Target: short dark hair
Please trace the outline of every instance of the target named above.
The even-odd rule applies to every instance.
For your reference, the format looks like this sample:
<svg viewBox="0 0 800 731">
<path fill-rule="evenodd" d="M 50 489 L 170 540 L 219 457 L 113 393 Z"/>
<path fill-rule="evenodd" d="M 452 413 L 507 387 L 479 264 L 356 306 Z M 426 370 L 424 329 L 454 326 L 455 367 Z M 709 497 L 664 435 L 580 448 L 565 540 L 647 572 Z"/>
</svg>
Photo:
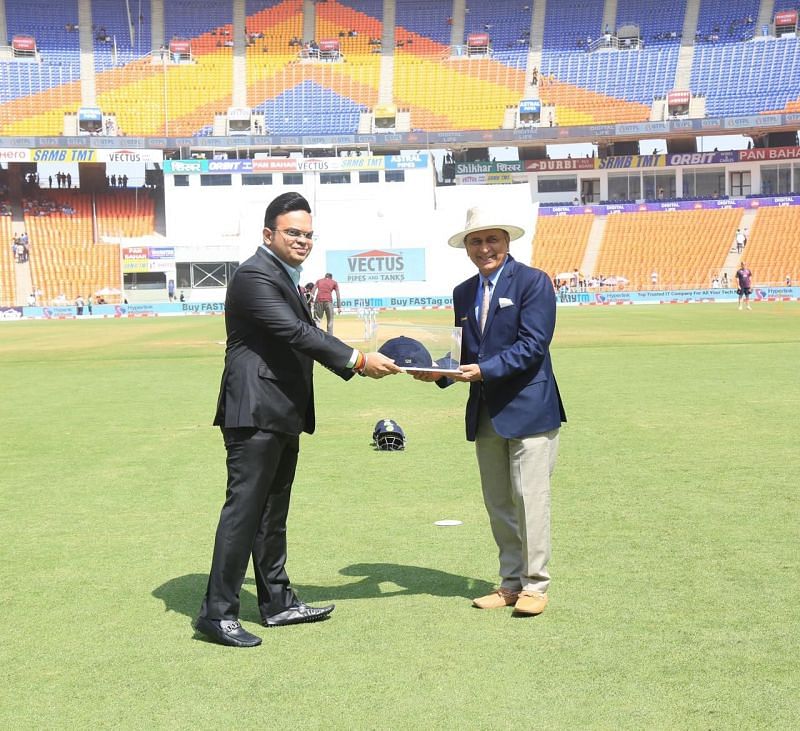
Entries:
<svg viewBox="0 0 800 731">
<path fill-rule="evenodd" d="M 301 194 L 294 192 L 288 192 L 278 196 L 269 203 L 265 212 L 264 223 L 264 227 L 273 230 L 275 229 L 275 221 L 278 216 L 284 214 L 294 211 L 301 210 L 311 213 L 311 209 L 309 203 Z"/>
</svg>

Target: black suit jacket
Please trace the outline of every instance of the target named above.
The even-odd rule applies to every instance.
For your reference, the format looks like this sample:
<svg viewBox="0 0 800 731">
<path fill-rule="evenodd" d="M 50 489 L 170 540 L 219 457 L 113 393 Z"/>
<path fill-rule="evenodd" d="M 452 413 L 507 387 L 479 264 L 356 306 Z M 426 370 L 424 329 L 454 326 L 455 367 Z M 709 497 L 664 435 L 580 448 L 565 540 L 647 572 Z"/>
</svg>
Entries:
<svg viewBox="0 0 800 731">
<path fill-rule="evenodd" d="M 313 361 L 318 361 L 345 379 L 352 377 L 353 372 L 346 368 L 354 349 L 315 326 L 308 307 L 280 262 L 260 246 L 253 256 L 240 265 L 229 283 L 225 305 L 227 341 L 224 367 L 214 424 L 224 427 L 249 427 L 295 435 L 303 431 L 313 433 L 315 426 L 313 390 Z"/>
</svg>

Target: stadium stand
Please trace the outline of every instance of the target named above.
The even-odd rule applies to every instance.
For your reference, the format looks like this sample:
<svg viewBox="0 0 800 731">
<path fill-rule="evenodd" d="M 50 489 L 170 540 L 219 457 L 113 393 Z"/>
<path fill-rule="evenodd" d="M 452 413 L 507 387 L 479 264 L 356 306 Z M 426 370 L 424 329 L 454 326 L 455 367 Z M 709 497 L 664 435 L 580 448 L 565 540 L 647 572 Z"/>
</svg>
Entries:
<svg viewBox="0 0 800 731">
<path fill-rule="evenodd" d="M 92 0 L 94 52 L 98 107 L 116 114 L 120 132 L 130 135 L 186 135 L 211 133 L 214 116 L 230 107 L 234 93 L 231 5 L 204 0 L 183 0 L 165 5 L 164 38 L 184 37 L 191 41 L 194 63 L 181 65 L 151 63 L 150 2 L 143 2 L 140 16 L 117 12 L 115 0 Z M 411 110 L 412 127 L 421 130 L 497 128 L 502 125 L 506 106 L 516 104 L 525 92 L 531 17 L 535 5 L 509 0 L 474 6 L 464 17 L 465 33 L 488 31 L 494 51 L 492 59 L 450 59 L 450 0 L 397 0 L 392 88 L 394 105 Z M 617 4 L 616 23 L 637 25 L 645 44 L 642 50 L 601 49 L 586 52 L 588 38 L 603 45 L 604 0 L 582 0 L 578 4 L 546 3 L 538 89 L 543 104 L 555 106 L 555 114 L 543 121 L 556 125 L 648 121 L 652 99 L 662 97 L 674 87 L 686 2 L 622 0 Z M 330 0 L 315 5 L 316 37 L 338 38 L 345 61 L 340 72 L 328 75 L 296 70 L 303 25 L 303 5 L 296 0 L 246 0 L 247 105 L 268 112 L 270 132 L 295 134 L 317 102 L 333 122 L 331 133 L 356 132 L 359 110 L 376 105 L 381 86 L 380 47 L 369 42 L 382 37 L 382 0 Z M 709 116 L 800 109 L 800 38 L 751 39 L 759 7 L 757 0 L 702 0 L 690 84 L 693 93 L 706 96 Z M 79 32 L 67 29 L 77 21 L 77 3 L 7 1 L 8 32 L 34 33 L 43 57 L 43 63 L 0 62 L 0 133 L 17 135 L 60 134 L 65 113 L 74 113 L 81 102 L 79 79 Z M 296 114 L 286 107 L 286 99 L 308 101 Z"/>
<path fill-rule="evenodd" d="M 95 198 L 97 225 L 99 239 L 132 238 L 152 235 L 154 231 L 154 204 L 151 196 L 141 190 L 115 190 L 111 192 L 97 194 Z"/>
<path fill-rule="evenodd" d="M 70 303 L 79 293 L 85 297 L 105 287 L 118 287 L 120 276 L 120 251 L 118 246 L 95 243 L 91 195 L 75 190 L 50 190 L 24 200 L 24 223 L 30 239 L 30 263 L 32 280 L 35 287 L 41 289 L 43 304 L 52 304 L 62 293 Z M 149 197 L 134 191 L 116 191 L 112 194 L 98 196 L 97 207 L 98 232 L 117 236 L 124 235 L 135 236 L 153 232 L 152 202 Z"/>
<path fill-rule="evenodd" d="M 117 246 L 65 243 L 57 246 L 45 244 L 35 245 L 30 258 L 32 279 L 35 287 L 42 290 L 42 302 L 46 304 L 56 303 L 62 294 L 70 304 L 79 294 L 85 297 L 94 294 L 104 288 L 118 288 L 120 280 L 120 250 Z"/>
<path fill-rule="evenodd" d="M 553 277 L 560 273 L 570 272 L 581 267 L 594 217 L 590 214 L 563 216 L 542 216 L 538 218 L 534 241 L 531 265 L 541 269 Z"/>
<path fill-rule="evenodd" d="M 214 0 L 176 0 L 164 3 L 164 39 L 187 38 L 192 44 L 192 63 L 176 64 L 152 48 L 150 0 L 122 12 L 118 0 L 88 0 L 92 11 L 92 41 L 98 106 L 116 115 L 118 128 L 127 135 L 203 136 L 212 134 L 214 118 L 232 106 L 237 82 L 245 81 L 246 105 L 264 116 L 268 134 L 345 135 L 358 131 L 360 117 L 389 93 L 396 107 L 410 111 L 414 131 L 493 130 L 506 124 L 506 114 L 530 89 L 528 63 L 541 49 L 536 95 L 556 112 L 542 124 L 565 125 L 649 121 L 651 103 L 674 88 L 681 44 L 694 44 L 690 89 L 705 97 L 708 117 L 800 110 L 800 39 L 761 37 L 759 0 L 700 0 L 696 36 L 681 38 L 689 1 L 621 0 L 608 6 L 603 0 L 545 3 L 542 48 L 532 48 L 529 34 L 536 3 L 512 0 L 473 4 L 464 17 L 464 34 L 486 32 L 491 38 L 491 58 L 451 57 L 452 0 L 396 0 L 394 49 L 382 49 L 374 40 L 383 38 L 383 0 L 330 0 L 314 3 L 314 39 L 338 39 L 344 60 L 340 63 L 304 63 L 299 56 L 304 24 L 302 0 L 245 0 L 246 79 L 234 79 L 232 7 Z M 116 190 L 96 195 L 59 190 L 40 195 L 55 207 L 44 214 L 29 203 L 23 219 L 31 238 L 31 271 L 48 300 L 63 292 L 69 298 L 119 283 L 119 250 L 95 242 L 153 236 L 155 224 L 154 200 L 142 191 Z M 724 265 L 743 209 L 662 213 L 634 213 L 608 217 L 592 274 L 627 277 L 630 288 L 649 288 L 653 270 L 666 287 L 705 287 Z M 64 117 L 81 105 L 78 1 L 5 0 L 9 37 L 20 32 L 35 36 L 42 62 L 0 60 L 0 135 L 61 135 Z M 759 209 L 744 256 L 760 281 L 779 284 L 800 278 L 799 224 L 797 207 Z M 532 262 L 552 275 L 582 267 L 595 216 L 584 214 L 539 218 Z M 625 51 L 605 46 L 604 17 L 616 7 L 610 35 L 622 26 L 638 26 L 645 48 Z M 7 303 L 14 301 L 14 267 L 8 246 L 0 261 L 0 298 Z M 1 216 L 0 232 L 11 238 L 10 217 Z M 774 11 L 800 7 L 795 0 L 774 5 Z"/>
<path fill-rule="evenodd" d="M 257 106 L 255 111 L 265 113 L 266 128 L 292 134 L 316 134 L 352 132 L 357 127 L 360 112 L 366 108 L 336 94 L 312 81 L 305 81 L 265 103 Z"/>
<path fill-rule="evenodd" d="M 741 257 L 754 273 L 755 281 L 760 285 L 785 285 L 787 275 L 791 283 L 795 285 L 800 281 L 800 207 L 783 207 L 762 208 L 758 212 L 750 232 L 749 240 Z"/>
<path fill-rule="evenodd" d="M 490 3 L 474 3 L 465 19 L 465 35 L 472 33 L 489 33 L 493 59 L 517 69 L 525 69 L 530 45 L 530 33 L 532 4 L 526 5 L 517 0 L 494 0 Z"/>
<path fill-rule="evenodd" d="M 396 26 L 419 36 L 449 47 L 450 43 L 451 24 L 449 20 L 452 6 L 448 3 L 428 2 L 424 0 L 397 0 L 396 9 Z"/>
<path fill-rule="evenodd" d="M 213 0 L 175 0 L 164 3 L 164 15 L 165 39 L 167 43 L 174 38 L 191 39 L 193 53 L 201 53 L 224 47 L 226 43 L 232 43 L 232 4 Z"/>
<path fill-rule="evenodd" d="M 789 109 L 791 104 L 800 103 L 800 38 L 772 38 L 744 43 L 710 44 L 697 46 L 692 75 L 691 87 L 694 93 L 703 93 L 707 98 L 707 113 L 711 116 L 736 115 Z"/>
<path fill-rule="evenodd" d="M 11 219 L 10 215 L 0 215 L 0 234 L 3 244 L 0 248 L 0 306 L 14 306 L 17 301 L 15 263 L 11 246 L 13 235 Z"/>
<path fill-rule="evenodd" d="M 668 286 L 677 288 L 710 286 L 711 278 L 721 271 L 742 216 L 741 209 L 684 211 L 677 215 L 673 212 L 645 212 L 608 216 L 601 248 L 592 274 L 627 278 L 631 289 L 651 289 L 651 274 L 655 271 L 658 275 L 659 287 Z"/>
<path fill-rule="evenodd" d="M 633 25 L 639 27 L 639 36 L 644 42 L 646 48 L 653 47 L 676 46 L 680 44 L 684 17 L 686 10 L 686 0 L 673 0 L 667 3 L 662 0 L 619 0 L 617 4 L 616 28 L 608 28 L 612 32 L 627 25 Z"/>
<path fill-rule="evenodd" d="M 121 11 L 119 0 L 92 0 L 93 37 L 95 64 L 96 71 L 103 71 L 115 65 L 125 64 L 149 55 L 152 47 L 149 0 L 131 6 L 131 15 Z"/>
<path fill-rule="evenodd" d="M 718 44 L 737 43 L 746 41 L 753 37 L 756 31 L 755 20 L 758 15 L 760 4 L 759 0 L 743 0 L 733 3 L 728 0 L 701 0 L 700 4 L 695 43 L 711 43 Z"/>
<path fill-rule="evenodd" d="M 76 0 L 66 0 L 54 3 L 47 0 L 5 0 L 6 21 L 9 39 L 18 34 L 31 35 L 35 38 L 38 49 L 43 55 L 46 62 L 51 65 L 76 65 L 79 61 L 79 33 L 75 30 L 67 30 L 78 23 L 78 8 Z"/>
<path fill-rule="evenodd" d="M 634 51 L 600 50 L 589 53 L 586 45 L 597 41 L 605 31 L 602 22 L 604 4 L 603 0 L 583 0 L 578 7 L 562 3 L 547 3 L 539 91 L 542 101 L 557 108 L 555 123 L 562 125 L 649 120 L 651 102 L 657 96 L 663 95 L 673 87 L 678 55 L 678 40 L 672 39 L 659 41 L 657 47 Z M 674 11 L 669 21 L 646 19 L 636 4 L 619 4 L 617 14 L 618 22 L 635 22 L 645 34 L 652 28 L 658 28 L 659 34 L 683 21 Z M 663 18 L 663 7 L 658 17 Z"/>
</svg>

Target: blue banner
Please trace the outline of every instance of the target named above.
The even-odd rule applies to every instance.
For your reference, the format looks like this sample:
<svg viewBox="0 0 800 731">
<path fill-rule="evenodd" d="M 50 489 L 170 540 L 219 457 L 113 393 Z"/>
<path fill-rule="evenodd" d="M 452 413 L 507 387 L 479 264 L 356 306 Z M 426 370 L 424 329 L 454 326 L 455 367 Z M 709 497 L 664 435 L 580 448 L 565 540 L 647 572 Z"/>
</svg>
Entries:
<svg viewBox="0 0 800 731">
<path fill-rule="evenodd" d="M 197 302 L 171 303 L 163 302 L 108 305 L 93 305 L 91 317 L 86 305 L 80 317 L 75 306 L 29 307 L 0 307 L 0 322 L 19 321 L 24 319 L 75 320 L 105 318 L 140 318 L 166 316 L 223 315 L 225 311 L 224 302 Z M 610 287 L 590 290 L 576 290 L 559 292 L 556 296 L 558 306 L 590 306 L 701 303 L 735 303 L 738 299 L 736 289 L 716 288 L 685 290 L 659 290 L 625 291 Z M 384 310 L 407 309 L 452 309 L 452 297 L 449 293 L 429 296 L 400 295 L 373 297 L 346 297 L 341 300 L 344 310 L 357 311 L 367 309 Z M 751 298 L 751 302 L 800 302 L 800 286 L 755 286 Z"/>
<path fill-rule="evenodd" d="M 537 99 L 524 99 L 520 101 L 519 110 L 520 114 L 527 113 L 539 114 L 541 110 L 541 101 Z"/>
</svg>

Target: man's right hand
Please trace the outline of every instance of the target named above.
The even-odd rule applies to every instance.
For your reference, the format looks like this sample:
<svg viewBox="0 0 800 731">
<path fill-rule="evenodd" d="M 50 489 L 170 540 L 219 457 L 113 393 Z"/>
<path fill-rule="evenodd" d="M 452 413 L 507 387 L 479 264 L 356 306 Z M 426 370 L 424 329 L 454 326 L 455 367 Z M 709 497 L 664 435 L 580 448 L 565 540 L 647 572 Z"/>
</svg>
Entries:
<svg viewBox="0 0 800 731">
<path fill-rule="evenodd" d="M 402 372 L 402 369 L 396 365 L 393 360 L 378 352 L 371 352 L 366 354 L 366 363 L 362 371 L 363 375 L 376 379 L 389 375 L 393 375 Z"/>
</svg>

